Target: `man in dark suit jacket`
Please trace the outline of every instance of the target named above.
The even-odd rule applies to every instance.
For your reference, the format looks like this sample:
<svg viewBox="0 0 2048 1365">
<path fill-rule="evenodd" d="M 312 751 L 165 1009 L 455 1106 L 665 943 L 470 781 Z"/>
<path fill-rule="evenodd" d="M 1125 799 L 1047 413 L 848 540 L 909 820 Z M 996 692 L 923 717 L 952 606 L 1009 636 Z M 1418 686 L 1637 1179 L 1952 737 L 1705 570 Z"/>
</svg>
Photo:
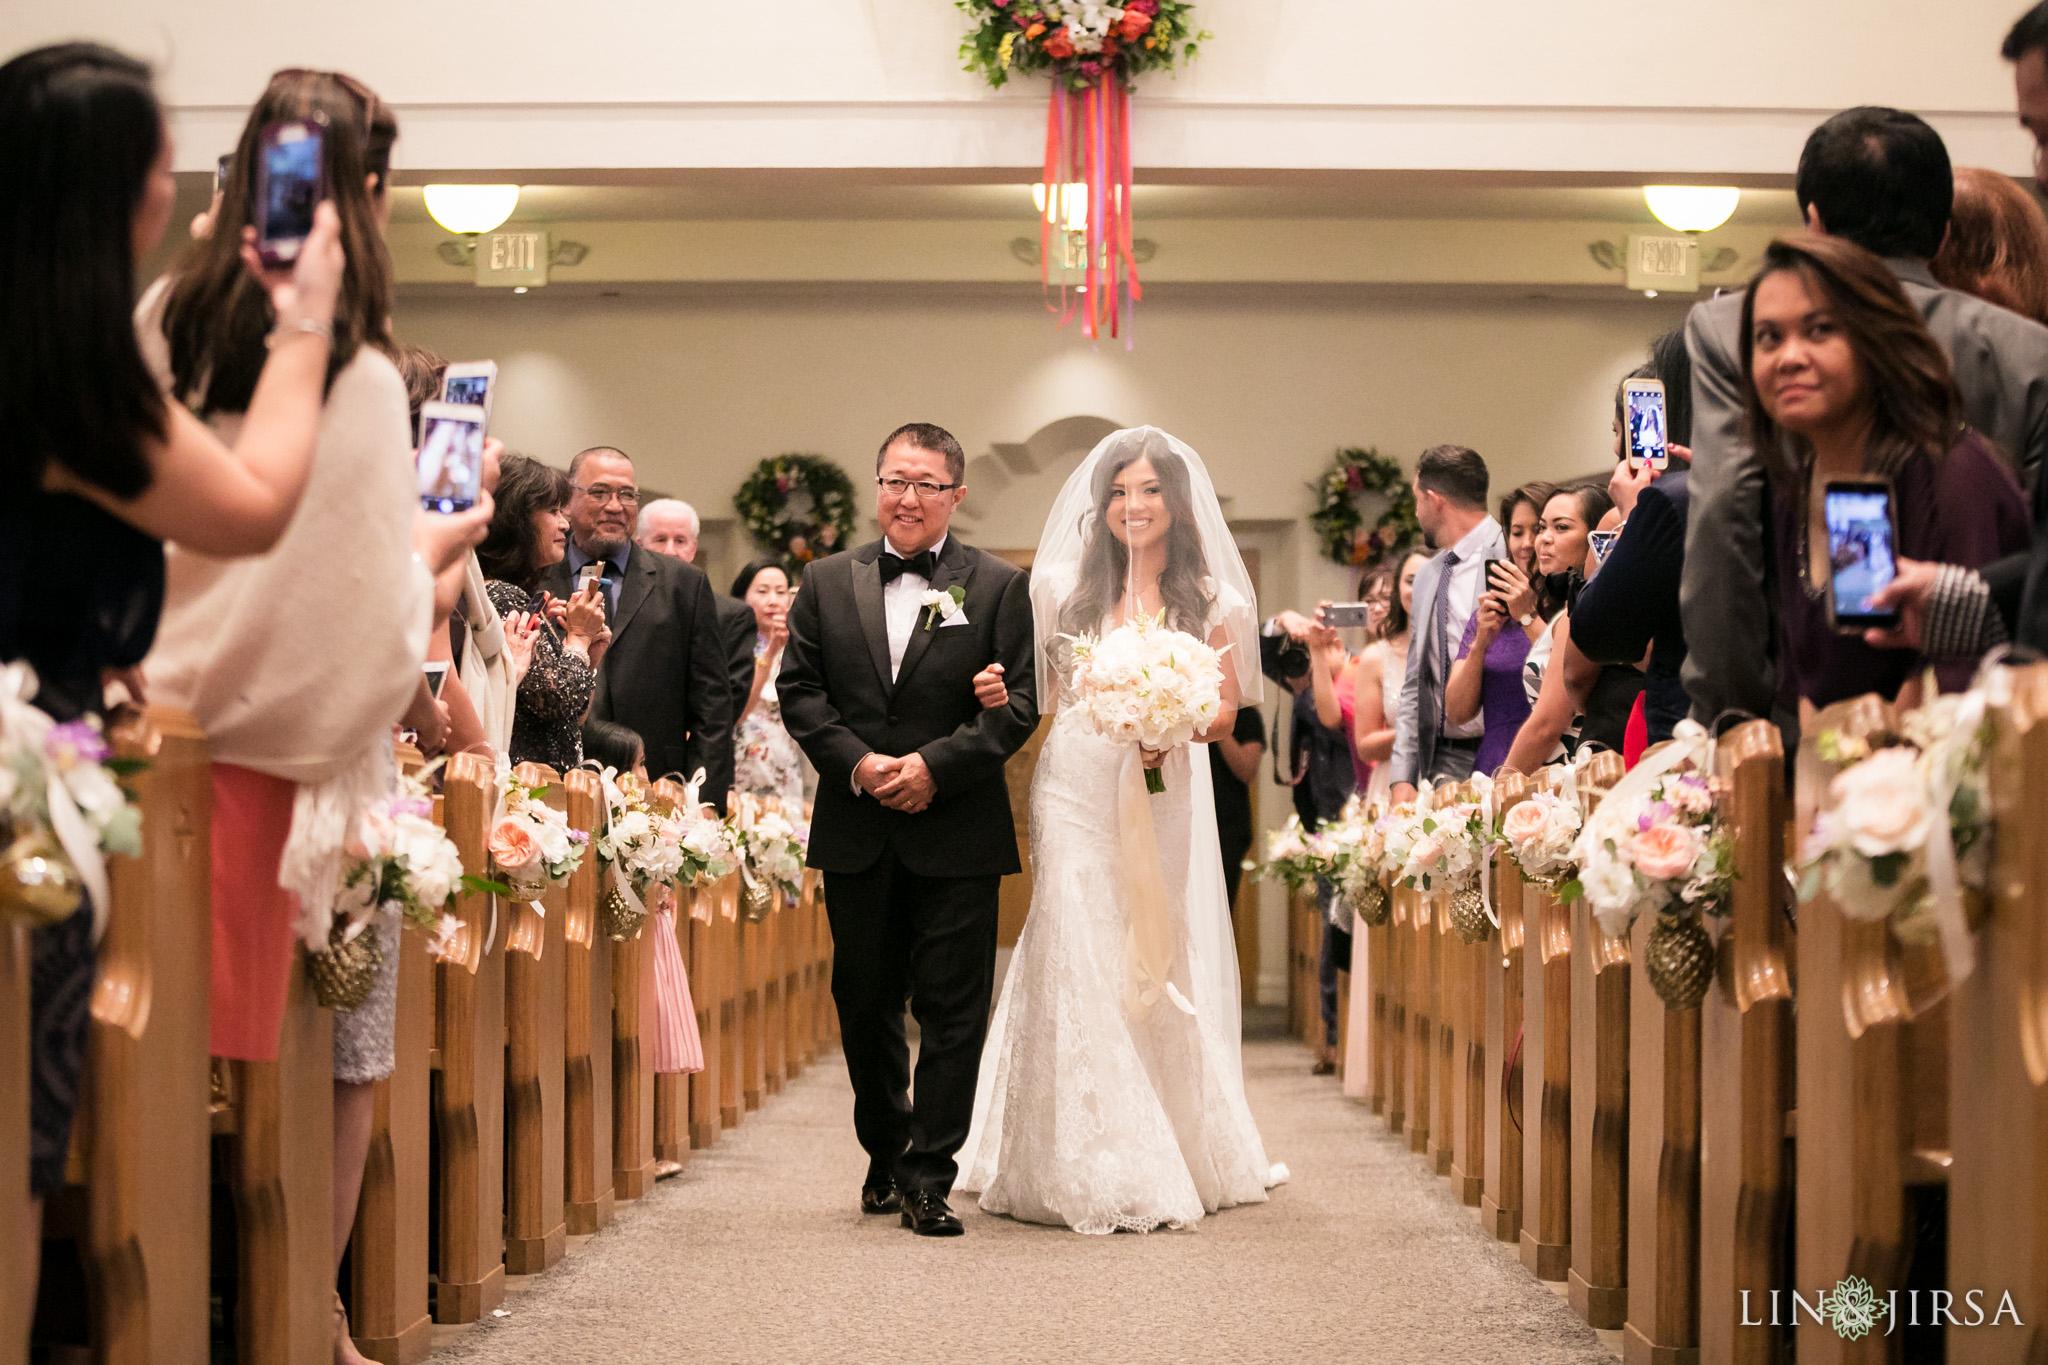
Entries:
<svg viewBox="0 0 2048 1365">
<path fill-rule="evenodd" d="M 1680 612 L 1680 584 L 1685 564 L 1688 475 L 1674 465 L 1671 471 L 1640 488 L 1620 533 L 1599 570 L 1586 583 L 1570 613 L 1570 643 L 1595 664 L 1634 664 L 1650 653 L 1644 688 L 1645 715 L 1650 743 L 1671 739 L 1675 725 L 1688 715 L 1689 705 L 1680 675 L 1687 651 Z M 1610 488 L 1628 477 L 1625 465 Z"/>
<path fill-rule="evenodd" d="M 2027 486 L 2035 486 L 2048 445 L 2048 328 L 1976 297 L 1941 287 L 1926 268 L 1947 230 L 1953 196 L 1950 160 L 1937 132 L 1911 113 L 1860 107 L 1834 116 L 1811 134 L 1800 160 L 1795 188 L 1810 229 L 1847 238 L 1885 258 L 1950 361 L 1968 423 L 1995 443 Z M 1686 553 L 1681 601 L 1688 652 L 1683 675 L 1694 718 L 1709 725 L 1725 714 L 1772 715 L 1777 698 L 1775 596 L 1769 585 L 1769 493 L 1764 460 L 1747 442 L 1740 370 L 1742 294 L 1728 293 L 1694 307 L 1685 328 L 1693 366 L 1694 418 Z M 1780 725 L 1796 731 L 1795 716 L 1778 707 Z"/>
<path fill-rule="evenodd" d="M 586 565 L 599 565 L 606 590 L 612 639 L 600 664 L 591 717 L 623 724 L 641 736 L 649 775 L 706 773 L 702 799 L 723 807 L 732 780 L 734 715 L 726 642 L 719 629 L 714 595 L 704 574 L 693 566 L 641 548 L 630 539 L 639 504 L 631 459 L 615 448 L 597 447 L 580 452 L 571 462 L 570 541 L 565 559 L 548 572 L 545 587 L 563 600 Z"/>
<path fill-rule="evenodd" d="M 648 503 L 641 509 L 635 540 L 643 548 L 693 565 L 700 545 L 701 521 L 692 505 L 676 499 L 664 498 Z M 731 596 L 713 593 L 720 631 L 727 643 L 734 716 L 736 726 L 753 686 L 758 623 L 752 608 Z"/>
<path fill-rule="evenodd" d="M 963 493 L 964 454 L 949 433 L 925 423 L 892 432 L 878 457 L 879 515 L 885 539 L 808 565 L 792 608 L 778 689 L 785 725 L 820 773 L 807 862 L 823 871 L 836 958 L 832 985 L 855 1102 L 854 1127 L 870 1162 L 860 1201 L 866 1213 L 895 1212 L 920 1235 L 956 1235 L 964 1229 L 946 1204 L 969 1127 L 992 995 L 1000 878 L 1020 870 L 1004 765 L 1036 729 L 1033 620 L 1025 574 L 949 535 L 948 522 Z M 985 710 L 975 698 L 975 677 L 1000 664 L 1008 702 Z M 904 1018 L 906 997 L 921 1031 L 913 1106 Z"/>
</svg>

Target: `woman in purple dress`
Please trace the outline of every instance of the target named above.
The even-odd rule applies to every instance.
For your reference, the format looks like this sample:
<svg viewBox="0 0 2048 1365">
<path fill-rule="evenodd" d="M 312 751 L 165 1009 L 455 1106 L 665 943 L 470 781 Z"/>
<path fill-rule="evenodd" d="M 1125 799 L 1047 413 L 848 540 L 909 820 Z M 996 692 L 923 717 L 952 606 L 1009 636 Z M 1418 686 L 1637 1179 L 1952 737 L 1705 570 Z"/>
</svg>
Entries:
<svg viewBox="0 0 2048 1365">
<path fill-rule="evenodd" d="M 1483 712 L 1484 728 L 1472 771 L 1490 776 L 1500 765 L 1531 708 L 1524 674 L 1532 645 L 1542 637 L 1553 608 L 1545 611 L 1534 570 L 1534 539 L 1543 508 L 1556 489 L 1546 482 L 1523 485 L 1501 501 L 1501 522 L 1511 550 L 1508 558 L 1487 565 L 1487 586 L 1466 626 L 1459 652 L 1445 685 L 1446 720 L 1464 726 Z"/>
<path fill-rule="evenodd" d="M 1917 702 L 1922 659 L 1913 652 L 1872 648 L 1860 635 L 1837 632 L 1828 606 L 1831 554 L 1822 496 L 1830 480 L 1887 480 L 1892 486 L 1898 537 L 1893 557 L 1977 567 L 2027 547 L 2030 533 L 2026 507 L 2017 484 L 1987 439 L 1965 427 L 1947 359 L 1889 269 L 1876 256 L 1840 238 L 1800 235 L 1774 241 L 1745 297 L 1742 336 L 1744 391 L 1755 446 L 1780 453 L 1770 470 L 1779 603 L 1781 688 L 1816 708 L 1872 691 L 1909 705 Z M 1973 668 L 1968 663 L 1937 672 L 1944 687 L 1962 686 Z"/>
</svg>

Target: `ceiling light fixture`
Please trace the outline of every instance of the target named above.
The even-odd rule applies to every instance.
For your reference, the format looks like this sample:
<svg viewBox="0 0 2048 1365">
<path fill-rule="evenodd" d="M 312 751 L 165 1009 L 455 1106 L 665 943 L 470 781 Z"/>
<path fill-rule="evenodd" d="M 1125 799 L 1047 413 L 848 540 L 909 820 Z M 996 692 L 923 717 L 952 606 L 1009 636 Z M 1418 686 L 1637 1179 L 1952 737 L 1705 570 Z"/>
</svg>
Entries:
<svg viewBox="0 0 2048 1365">
<path fill-rule="evenodd" d="M 1057 187 L 1052 206 L 1048 208 L 1048 186 L 1043 182 L 1032 185 L 1034 205 L 1047 221 L 1069 232 L 1085 232 L 1089 218 L 1088 197 L 1088 186 L 1086 182 L 1065 183 Z"/>
<path fill-rule="evenodd" d="M 1652 185 L 1643 187 L 1644 198 L 1651 213 L 1665 226 L 1677 231 L 1702 232 L 1713 230 L 1728 221 L 1739 204 L 1741 190 L 1733 187 Z"/>
<path fill-rule="evenodd" d="M 425 205 L 432 218 L 444 229 L 458 234 L 475 235 L 492 231 L 509 219 L 517 206 L 520 188 L 513 184 L 428 184 L 424 189 Z"/>
</svg>

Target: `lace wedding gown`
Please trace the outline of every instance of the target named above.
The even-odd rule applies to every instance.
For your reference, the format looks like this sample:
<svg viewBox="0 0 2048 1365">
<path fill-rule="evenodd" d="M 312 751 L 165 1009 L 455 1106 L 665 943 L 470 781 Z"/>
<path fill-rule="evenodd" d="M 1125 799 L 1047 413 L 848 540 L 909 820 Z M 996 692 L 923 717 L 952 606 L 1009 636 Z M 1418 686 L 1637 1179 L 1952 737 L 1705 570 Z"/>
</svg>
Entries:
<svg viewBox="0 0 2048 1365">
<path fill-rule="evenodd" d="M 1143 1012 L 1127 1005 L 1125 885 L 1117 806 L 1124 765 L 1138 763 L 1138 748 L 1096 735 L 1075 709 L 1061 708 L 1041 752 L 1029 807 L 1034 895 L 984 1049 L 972 1129 L 961 1155 L 961 1189 L 979 1192 L 983 1210 L 1092 1233 L 1188 1227 L 1211 1211 L 1263 1200 L 1286 1171 L 1270 1166 L 1243 1094 L 1238 969 L 1218 845 L 1207 744 L 1182 745 L 1164 763 L 1165 793 L 1148 798 L 1172 915 L 1172 983 L 1191 1012 L 1165 995 Z"/>
</svg>

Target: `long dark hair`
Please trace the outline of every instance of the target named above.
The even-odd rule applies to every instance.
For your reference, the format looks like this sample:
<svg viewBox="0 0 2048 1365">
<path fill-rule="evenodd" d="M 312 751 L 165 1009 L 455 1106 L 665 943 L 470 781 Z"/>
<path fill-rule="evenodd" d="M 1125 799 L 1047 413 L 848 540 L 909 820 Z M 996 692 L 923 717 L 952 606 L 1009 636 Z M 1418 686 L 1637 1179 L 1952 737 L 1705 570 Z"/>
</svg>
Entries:
<svg viewBox="0 0 2048 1365">
<path fill-rule="evenodd" d="M 1399 589 L 1400 578 L 1409 560 L 1419 555 L 1426 559 L 1431 558 L 1431 552 L 1421 546 L 1410 545 L 1398 549 L 1383 560 L 1390 584 L 1389 610 L 1381 628 L 1379 639 L 1389 640 L 1407 632 L 1411 625 L 1409 613 L 1400 600 Z"/>
<path fill-rule="evenodd" d="M 502 458 L 492 517 L 486 537 L 475 553 L 486 578 L 507 582 L 530 593 L 536 589 L 543 575 L 533 525 L 534 514 L 565 507 L 570 490 L 567 474 L 523 455 L 507 454 Z"/>
<path fill-rule="evenodd" d="M 1158 583 L 1169 627 L 1204 635 L 1214 596 L 1203 584 L 1209 573 L 1196 521 L 1188 467 L 1161 435 L 1149 434 L 1134 448 L 1126 450 L 1119 459 L 1102 459 L 1093 477 L 1092 500 L 1094 521 L 1082 553 L 1077 587 L 1061 610 L 1060 629 L 1069 635 L 1098 632 L 1104 615 L 1123 594 L 1129 566 L 1128 549 L 1107 527 L 1106 513 L 1119 473 L 1142 460 L 1149 460 L 1159 480 L 1170 520 L 1166 542 L 1166 561 Z"/>
<path fill-rule="evenodd" d="M 7 360 L 0 367 L 0 431 L 6 432 L 0 483 L 13 498 L 39 486 L 51 461 L 118 498 L 136 497 L 149 487 L 153 472 L 144 445 L 167 435 L 167 404 L 141 353 L 134 330 L 134 219 L 163 146 L 163 121 L 147 67 L 105 46 L 71 42 L 30 51 L 0 66 L 0 257 L 0 335 L 9 338 Z"/>
<path fill-rule="evenodd" d="M 1799 478 L 1813 457 L 1805 438 L 1788 439 L 1765 410 L 1753 378 L 1755 297 L 1762 280 L 1779 273 L 1796 273 L 1831 313 L 1851 347 L 1875 415 L 1865 458 L 1865 472 L 1892 476 L 1916 450 L 1939 462 L 1961 433 L 1961 402 L 1946 357 L 1889 268 L 1879 258 L 1844 238 L 1800 233 L 1773 240 L 1744 296 L 1740 342 L 1741 381 L 1753 449 L 1772 452 L 1782 473 Z"/>
<path fill-rule="evenodd" d="M 329 191 L 338 214 L 346 260 L 335 310 L 327 379 L 329 386 L 366 343 L 391 355 L 392 271 L 387 249 L 376 224 L 366 180 L 375 175 L 381 189 L 388 184 L 390 154 L 397 135 L 396 118 L 372 90 L 343 74 L 290 68 L 275 74 L 249 114 L 235 151 L 212 232 L 176 263 L 162 326 L 170 347 L 174 391 L 185 401 L 196 400 L 200 414 L 246 411 L 267 356 L 265 341 L 276 321 L 267 293 L 247 272 L 240 259 L 242 227 L 251 224 L 255 173 L 264 126 L 277 121 L 324 118 L 323 158 Z"/>
</svg>

